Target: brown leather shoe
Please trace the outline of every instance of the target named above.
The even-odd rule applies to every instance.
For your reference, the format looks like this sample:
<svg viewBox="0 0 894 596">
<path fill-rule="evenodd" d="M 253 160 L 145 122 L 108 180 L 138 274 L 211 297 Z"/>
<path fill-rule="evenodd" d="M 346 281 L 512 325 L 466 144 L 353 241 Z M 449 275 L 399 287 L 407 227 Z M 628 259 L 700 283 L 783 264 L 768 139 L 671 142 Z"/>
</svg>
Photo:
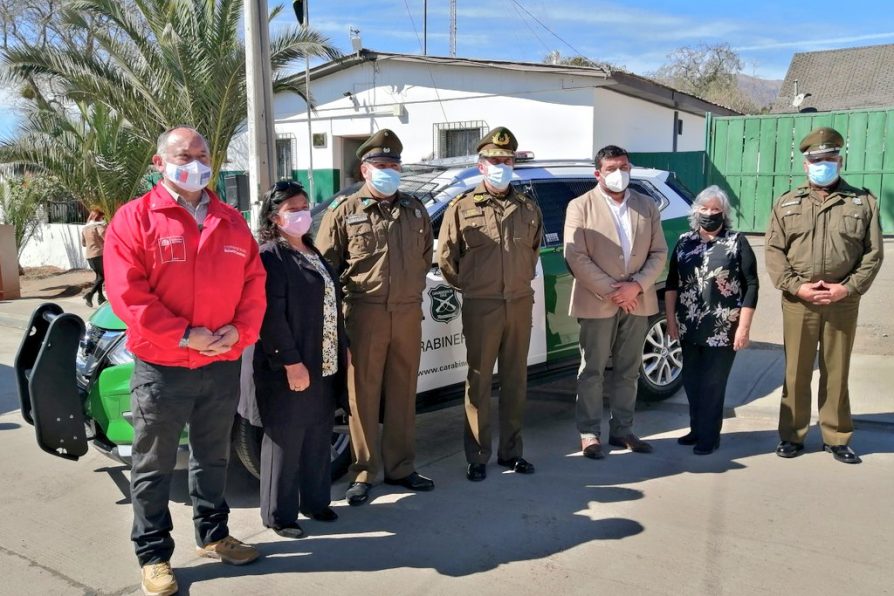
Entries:
<svg viewBox="0 0 894 596">
<path fill-rule="evenodd" d="M 613 446 L 626 448 L 633 452 L 642 453 L 651 453 L 653 449 L 651 445 L 642 440 L 632 433 L 629 433 L 622 437 L 609 437 L 609 444 Z"/>
<path fill-rule="evenodd" d="M 241 565 L 250 563 L 257 559 L 260 555 L 256 548 L 240 541 L 230 536 L 228 536 L 222 540 L 205 545 L 201 547 L 197 546 L 196 551 L 197 555 L 201 557 L 216 559 L 224 563 L 232 565 Z"/>
<path fill-rule="evenodd" d="M 590 437 L 586 438 L 582 438 L 581 441 L 582 455 L 591 459 L 602 459 L 605 457 L 600 440 L 596 437 Z"/>
</svg>

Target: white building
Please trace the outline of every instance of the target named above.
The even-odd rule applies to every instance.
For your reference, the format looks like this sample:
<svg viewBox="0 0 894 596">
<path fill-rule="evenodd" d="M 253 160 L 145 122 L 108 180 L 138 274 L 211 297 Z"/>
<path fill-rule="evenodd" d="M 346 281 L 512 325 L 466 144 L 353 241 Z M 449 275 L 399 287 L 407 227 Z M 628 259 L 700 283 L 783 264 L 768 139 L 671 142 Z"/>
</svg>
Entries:
<svg viewBox="0 0 894 596">
<path fill-rule="evenodd" d="M 726 116 L 736 112 L 629 73 L 598 68 L 383 53 L 363 50 L 311 70 L 311 92 L 316 109 L 312 112 L 313 160 L 316 201 L 325 198 L 360 176 L 355 151 L 370 134 L 382 128 L 394 129 L 404 144 L 403 161 L 407 163 L 474 153 L 476 142 L 490 129 L 500 125 L 509 127 L 519 139 L 520 149 L 533 151 L 537 158 L 591 158 L 602 145 L 617 144 L 632 152 L 660 152 L 704 150 L 706 112 Z M 281 93 L 274 100 L 279 178 L 294 177 L 306 180 L 309 150 L 306 105 L 298 95 Z M 234 143 L 226 170 L 247 170 L 244 141 Z"/>
</svg>

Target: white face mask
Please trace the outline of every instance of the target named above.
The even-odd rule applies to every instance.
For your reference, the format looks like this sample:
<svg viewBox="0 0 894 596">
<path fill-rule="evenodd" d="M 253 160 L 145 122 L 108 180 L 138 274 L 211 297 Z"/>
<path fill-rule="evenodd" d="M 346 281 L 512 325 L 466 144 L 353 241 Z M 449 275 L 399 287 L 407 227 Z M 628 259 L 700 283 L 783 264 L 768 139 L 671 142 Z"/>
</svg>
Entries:
<svg viewBox="0 0 894 596">
<path fill-rule="evenodd" d="M 505 164 L 494 164 L 488 163 L 486 167 L 486 180 L 495 188 L 502 191 L 508 187 L 512 178 L 513 168 L 512 166 Z"/>
<path fill-rule="evenodd" d="M 630 179 L 630 174 L 626 171 L 618 169 L 610 173 L 603 178 L 605 186 L 612 192 L 623 192 L 628 187 Z"/>
<path fill-rule="evenodd" d="M 178 187 L 188 192 L 195 192 L 204 189 L 210 180 L 212 169 L 198 161 L 194 161 L 181 165 L 170 163 L 166 163 L 165 168 L 165 177 L 167 178 Z"/>
</svg>

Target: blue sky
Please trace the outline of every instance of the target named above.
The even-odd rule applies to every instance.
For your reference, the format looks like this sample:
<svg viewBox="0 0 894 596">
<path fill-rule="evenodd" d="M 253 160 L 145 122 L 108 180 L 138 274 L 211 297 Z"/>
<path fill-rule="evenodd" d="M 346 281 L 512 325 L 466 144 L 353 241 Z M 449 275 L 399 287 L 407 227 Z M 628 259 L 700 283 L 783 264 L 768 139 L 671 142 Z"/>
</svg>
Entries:
<svg viewBox="0 0 894 596">
<path fill-rule="evenodd" d="M 457 0 L 457 55 L 461 57 L 488 58 L 539 62 L 550 50 L 558 50 L 564 56 L 582 54 L 594 60 L 616 64 L 638 74 L 647 74 L 660 66 L 672 50 L 686 45 L 728 43 L 738 51 L 745 64 L 744 73 L 765 78 L 783 78 L 793 53 L 894 42 L 894 20 L 888 2 L 873 0 L 848 2 L 816 0 L 807 3 L 776 0 L 755 0 L 736 2 L 666 0 L 661 2 L 600 0 Z M 388 52 L 421 53 L 423 0 L 310 0 L 310 25 L 328 36 L 331 42 L 343 51 L 350 51 L 349 26 L 358 27 L 365 48 Z M 449 56 L 449 1 L 428 0 L 428 54 Z M 0 136 L 8 135 L 15 121 L 14 113 L 6 109 L 0 111 Z M 290 1 L 274 26 L 295 22 Z M 10 103 L 0 90 L 0 108 Z M 279 0 L 267 0 L 272 8 Z"/>
</svg>

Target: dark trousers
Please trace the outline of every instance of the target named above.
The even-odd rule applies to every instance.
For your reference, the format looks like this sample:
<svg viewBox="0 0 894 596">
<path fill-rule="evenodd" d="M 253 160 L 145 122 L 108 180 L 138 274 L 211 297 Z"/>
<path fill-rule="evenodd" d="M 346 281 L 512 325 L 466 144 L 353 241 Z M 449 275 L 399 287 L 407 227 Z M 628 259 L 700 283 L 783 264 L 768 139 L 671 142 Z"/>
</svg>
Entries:
<svg viewBox="0 0 894 596">
<path fill-rule="evenodd" d="M 97 295 L 101 301 L 105 301 L 102 289 L 104 282 L 103 256 L 99 256 L 87 259 L 89 265 L 95 274 L 95 279 L 92 286 L 85 296 L 90 297 Z"/>
<path fill-rule="evenodd" d="M 683 384 L 689 403 L 691 429 L 696 438 L 696 447 L 703 450 L 711 450 L 718 445 L 722 425 L 724 398 L 728 379 L 736 353 L 732 347 L 710 347 L 681 341 L 683 364 Z"/>
<path fill-rule="evenodd" d="M 131 403 L 134 431 L 131 479 L 131 494 L 134 512 L 132 538 L 140 565 L 169 561 L 175 547 L 171 534 L 173 527 L 168 505 L 171 482 L 181 433 L 185 425 L 189 423 L 189 492 L 192 500 L 196 542 L 202 546 L 225 538 L 229 534 L 227 524 L 229 509 L 224 498 L 232 428 L 239 394 L 240 361 L 216 362 L 197 369 L 162 366 L 136 359 L 131 384 Z"/>
<path fill-rule="evenodd" d="M 464 449 L 468 463 L 486 464 L 492 455 L 490 412 L 494 364 L 497 364 L 500 379 L 498 460 L 509 460 L 523 456 L 522 428 L 527 394 L 527 356 L 531 337 L 533 297 L 524 297 L 515 300 L 465 299 L 462 309 L 463 330 L 466 346 L 468 367 L 465 401 Z"/>
<path fill-rule="evenodd" d="M 319 513 L 329 506 L 331 489 L 331 437 L 334 421 L 330 418 L 327 423 L 296 426 L 285 424 L 265 425 L 261 454 L 260 510 L 262 521 L 266 527 L 282 527 L 295 522 L 300 511 L 306 514 Z"/>
</svg>

